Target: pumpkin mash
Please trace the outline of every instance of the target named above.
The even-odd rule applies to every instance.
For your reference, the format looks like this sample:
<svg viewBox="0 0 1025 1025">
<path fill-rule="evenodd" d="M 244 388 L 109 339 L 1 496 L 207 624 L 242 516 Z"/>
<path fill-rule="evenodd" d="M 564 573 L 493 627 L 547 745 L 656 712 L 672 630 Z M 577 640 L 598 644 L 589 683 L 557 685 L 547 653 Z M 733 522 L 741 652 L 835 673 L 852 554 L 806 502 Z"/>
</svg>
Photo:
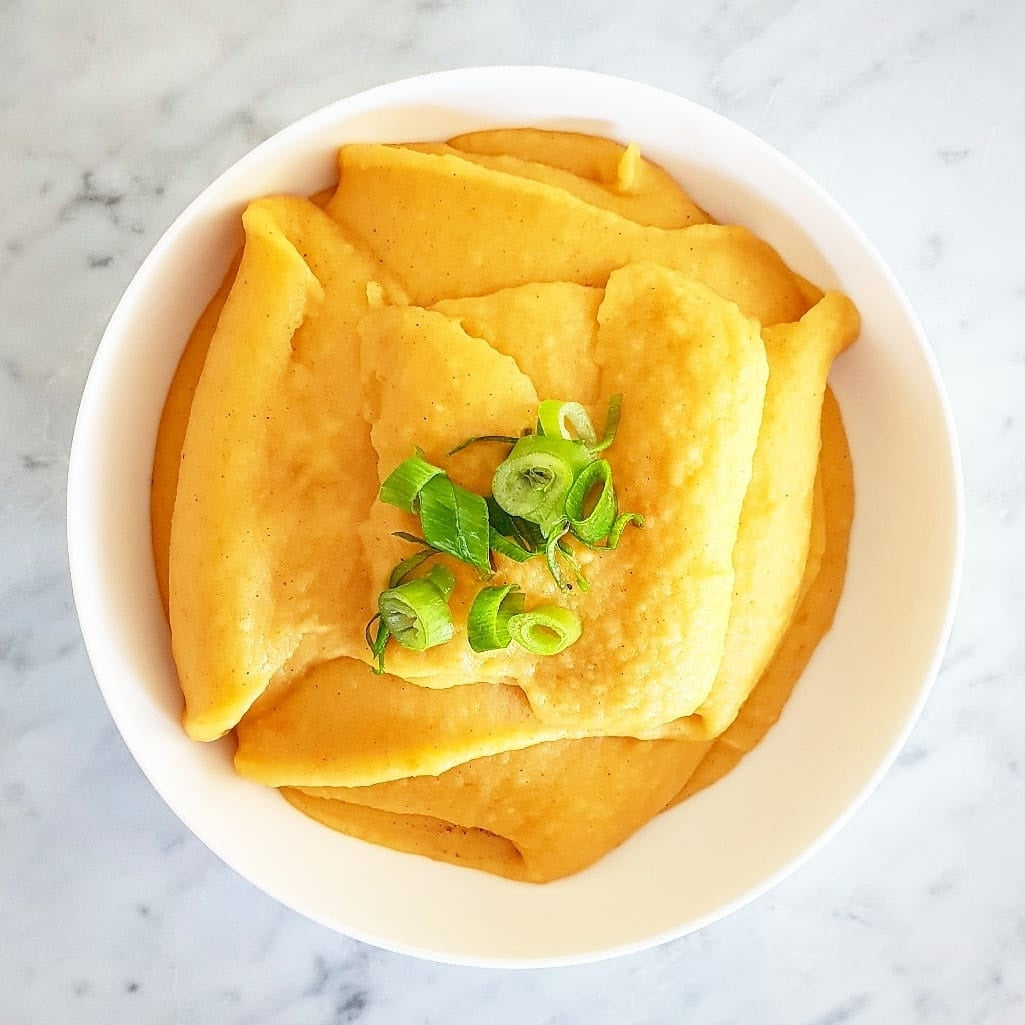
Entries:
<svg viewBox="0 0 1025 1025">
<path fill-rule="evenodd" d="M 244 250 L 192 333 L 165 404 L 155 457 L 152 502 L 154 556 L 185 704 L 183 726 L 197 741 L 235 734 L 235 769 L 327 825 L 365 840 L 526 881 L 543 882 L 584 869 L 656 815 L 727 773 L 774 723 L 840 601 L 853 506 L 852 474 L 839 410 L 826 385 L 831 362 L 859 333 L 858 313 L 846 296 L 821 292 L 789 269 L 771 247 L 742 227 L 716 224 L 668 174 L 629 145 L 572 133 L 516 129 L 473 133 L 442 143 L 343 146 L 339 184 L 329 198 L 270 197 L 253 201 L 243 214 Z M 381 675 L 364 634 L 392 568 L 408 555 L 415 517 L 378 499 L 381 483 L 416 450 L 465 488 L 486 496 L 507 449 L 491 443 L 450 451 L 474 435 L 518 437 L 531 427 L 541 399 L 574 399 L 597 420 L 611 395 L 623 395 L 623 414 L 609 458 L 620 505 L 643 516 L 612 551 L 574 550 L 588 587 L 562 591 L 541 558 L 520 563 L 494 554 L 492 581 L 570 610 L 581 623 L 578 641 L 546 657 L 514 645 L 478 653 L 468 644 L 470 608 L 483 583 L 477 569 L 450 558 L 452 640 L 418 652 L 392 643 Z"/>
</svg>

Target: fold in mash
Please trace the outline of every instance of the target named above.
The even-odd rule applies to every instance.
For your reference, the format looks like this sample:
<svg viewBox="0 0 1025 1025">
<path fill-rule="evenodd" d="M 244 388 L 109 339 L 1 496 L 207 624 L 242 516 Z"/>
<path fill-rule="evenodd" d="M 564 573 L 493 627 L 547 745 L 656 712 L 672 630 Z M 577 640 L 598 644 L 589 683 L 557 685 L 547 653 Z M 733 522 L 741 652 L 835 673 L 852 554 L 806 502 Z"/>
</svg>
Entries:
<svg viewBox="0 0 1025 1025">
<path fill-rule="evenodd" d="M 320 655 L 345 652 L 361 642 L 364 609 L 353 607 L 351 590 L 337 585 L 359 575 L 361 557 L 352 537 L 377 491 L 368 430 L 359 412 L 357 321 L 371 309 L 368 294 L 401 303 L 402 295 L 344 236 L 335 223 L 306 199 L 276 198 L 253 202 L 244 215 L 246 242 L 239 271 L 215 329 L 194 397 L 184 443 L 170 537 L 170 617 L 174 655 L 186 701 L 184 728 L 196 739 L 212 740 L 233 727 L 273 677 L 294 661 L 302 666 L 311 643 Z"/>
<path fill-rule="evenodd" d="M 708 218 L 669 176 L 661 177 L 650 174 L 651 165 L 640 156 L 636 147 L 624 148 L 616 167 L 616 173 L 609 182 L 591 180 L 568 171 L 542 162 L 527 160 L 508 154 L 498 155 L 477 153 L 444 143 L 404 144 L 401 148 L 438 155 L 454 155 L 488 169 L 556 187 L 596 207 L 608 210 L 639 224 L 664 228 L 678 228 L 709 222 Z"/>
<path fill-rule="evenodd" d="M 480 583 L 470 567 L 455 567 L 457 584 L 451 603 L 456 632 L 453 642 L 416 654 L 394 646 L 387 653 L 390 670 L 424 686 L 445 687 L 482 680 L 520 685 L 541 722 L 579 730 L 630 735 L 691 713 L 707 696 L 720 661 L 733 588 L 732 556 L 762 411 L 767 365 L 758 325 L 704 286 L 652 264 L 633 264 L 611 274 L 600 308 L 594 354 L 605 393 L 630 395 L 616 440 L 616 484 L 622 508 L 644 513 L 646 528 L 632 531 L 612 558 L 582 553 L 581 564 L 591 589 L 561 596 L 539 559 L 520 565 L 500 559 L 495 583 L 518 583 L 533 601 L 555 600 L 573 609 L 583 624 L 582 638 L 562 653 L 540 660 L 515 647 L 477 656 L 465 641 L 465 618 Z M 373 312 L 360 323 L 362 368 L 367 412 L 382 479 L 419 444 L 429 460 L 445 464 L 445 452 L 473 433 L 517 434 L 530 423 L 539 396 L 511 361 L 440 314 L 409 307 Z M 390 532 L 415 529 L 413 518 L 378 504 L 364 533 L 369 579 L 377 589 L 406 551 Z M 452 477 L 486 493 L 497 456 L 477 445 L 465 455 L 492 461 Z M 565 373 L 572 388 L 572 366 Z"/>
<path fill-rule="evenodd" d="M 514 359 L 518 367 L 531 381 L 538 396 L 551 397 L 573 394 L 575 400 L 589 406 L 599 399 L 600 369 L 594 358 L 598 312 L 605 290 L 564 282 L 530 284 L 501 290 L 486 296 L 442 300 L 431 308 L 458 321 L 465 332 L 483 340 L 499 352 Z"/>
<path fill-rule="evenodd" d="M 286 687 L 269 689 L 237 726 L 236 770 L 243 776 L 271 786 L 362 786 L 409 776 L 437 774 L 470 760 L 554 740 L 571 739 L 586 735 L 578 730 L 546 726 L 533 715 L 525 696 L 519 687 L 484 684 L 434 690 L 417 686 L 389 674 L 375 676 L 369 666 L 355 659 L 343 658 L 316 664 Z"/>
<path fill-rule="evenodd" d="M 340 149 L 340 183 L 326 210 L 355 233 L 405 287 L 413 303 L 428 306 L 442 299 L 478 295 L 525 283 L 560 281 L 603 287 L 611 271 L 635 260 L 651 260 L 698 280 L 766 325 L 796 320 L 810 307 L 806 284 L 794 276 L 772 248 L 743 227 L 706 224 L 671 230 L 645 226 L 589 204 L 557 187 L 488 169 L 453 155 L 441 155 L 382 145 L 350 145 Z"/>
<path fill-rule="evenodd" d="M 733 556 L 735 591 L 721 663 L 709 694 L 692 716 L 652 731 L 649 736 L 688 736 L 698 740 L 717 736 L 730 725 L 768 664 L 792 618 L 798 602 L 808 554 L 814 489 L 821 442 L 821 411 L 828 373 L 835 357 L 857 337 L 860 327 L 858 312 L 849 298 L 835 292 L 829 293 L 797 323 L 766 328 L 764 335 L 769 371 L 764 408 L 750 483 L 745 498 Z"/>
<path fill-rule="evenodd" d="M 285 797 L 307 814 L 342 831 L 359 833 L 367 814 L 351 810 L 354 804 L 405 817 L 394 822 L 389 845 L 459 862 L 464 853 L 490 871 L 525 881 L 546 882 L 582 870 L 612 849 L 665 808 L 692 773 L 705 747 L 682 741 L 640 741 L 622 738 L 600 738 L 538 745 L 469 762 L 438 776 L 414 777 L 370 787 L 344 790 L 283 791 Z M 422 834 L 421 808 L 431 808 L 428 817 L 470 831 L 447 850 Z M 500 837 L 507 843 L 499 845 L 491 837 Z"/>
<path fill-rule="evenodd" d="M 241 256 L 241 252 L 233 261 L 221 284 L 194 326 L 180 360 L 162 412 L 155 448 L 151 500 L 152 545 L 159 592 L 166 616 L 169 611 L 169 554 L 172 516 L 177 492 L 182 451 L 195 392 L 220 315 L 235 282 Z"/>
<path fill-rule="evenodd" d="M 631 148 L 609 138 L 584 133 L 527 127 L 480 130 L 459 135 L 448 140 L 448 146 L 466 153 L 495 156 L 505 155 L 559 169 L 584 179 L 623 191 L 656 196 L 664 203 L 678 202 L 684 208 L 700 210 L 675 179 L 659 165 L 640 156 L 632 162 L 632 174 L 628 180 L 623 181 L 623 163 Z"/>
<path fill-rule="evenodd" d="M 695 202 L 672 176 L 657 164 L 642 156 L 638 147 L 623 145 L 610 139 L 580 133 L 529 128 L 487 130 L 460 135 L 449 140 L 448 145 L 468 157 L 505 157 L 554 169 L 601 186 L 606 193 L 615 197 L 613 208 L 624 217 L 641 224 L 670 228 L 710 222 L 711 218 Z"/>
<path fill-rule="evenodd" d="M 821 425 L 822 448 L 818 477 L 820 500 L 812 533 L 819 567 L 803 593 L 799 607 L 764 673 L 729 727 L 715 740 L 705 757 L 674 802 L 678 804 L 725 775 L 748 753 L 753 750 L 779 718 L 793 690 L 820 642 L 832 625 L 843 588 L 854 508 L 854 487 L 852 465 L 840 411 L 833 393 L 827 389 L 823 405 Z"/>
</svg>

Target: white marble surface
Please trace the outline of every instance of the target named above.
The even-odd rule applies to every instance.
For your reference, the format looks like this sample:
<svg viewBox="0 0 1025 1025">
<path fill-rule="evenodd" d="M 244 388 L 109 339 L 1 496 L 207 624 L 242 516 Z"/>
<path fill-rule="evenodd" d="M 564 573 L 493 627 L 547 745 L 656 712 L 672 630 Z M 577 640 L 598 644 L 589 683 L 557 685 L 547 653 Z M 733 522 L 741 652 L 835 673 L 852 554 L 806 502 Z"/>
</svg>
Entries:
<svg viewBox="0 0 1025 1025">
<path fill-rule="evenodd" d="M 1019 1023 L 1025 1020 L 1025 702 L 1025 557 L 1025 336 L 1025 203 L 1025 6 L 1017 0 L 756 0 L 561 4 L 546 0 L 336 0 L 333 4 L 10 0 L 0 3 L 0 445 L 3 478 L 0 529 L 0 1023 L 6 1025 L 150 1023 L 298 1025 L 484 1022 L 564 1025 L 632 1022 L 775 1023 Z M 559 63 L 628 75 L 692 97 L 751 128 L 805 166 L 864 226 L 899 276 L 930 333 L 950 393 L 962 440 L 967 486 L 968 546 L 961 608 L 945 665 L 923 718 L 894 769 L 860 813 L 811 863 L 765 898 L 705 931 L 646 953 L 593 967 L 512 973 L 435 966 L 380 951 L 330 933 L 283 909 L 228 870 L 178 823 L 136 768 L 103 707 L 80 642 L 67 578 L 63 505 L 67 456 L 79 394 L 106 319 L 146 252 L 192 196 L 238 156 L 283 125 L 328 101 L 387 79 L 469 63 Z"/>
</svg>

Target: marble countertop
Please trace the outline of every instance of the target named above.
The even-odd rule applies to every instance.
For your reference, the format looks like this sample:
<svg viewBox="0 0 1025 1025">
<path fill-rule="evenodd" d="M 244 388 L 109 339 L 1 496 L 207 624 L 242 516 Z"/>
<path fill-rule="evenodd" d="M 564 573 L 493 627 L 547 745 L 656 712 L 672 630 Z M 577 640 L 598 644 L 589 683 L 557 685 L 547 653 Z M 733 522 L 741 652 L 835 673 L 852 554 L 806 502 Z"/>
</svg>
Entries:
<svg viewBox="0 0 1025 1025">
<path fill-rule="evenodd" d="M 1025 335 L 1025 203 L 1025 6 L 1015 0 L 865 0 L 708 0 L 570 5 L 541 0 L 344 0 L 330 4 L 238 4 L 128 0 L 118 4 L 18 0 L 0 5 L 0 449 L 3 475 L 0 577 L 0 1017 L 1 1025 L 105 1025 L 114 1021 L 200 1025 L 395 1025 L 483 1019 L 493 1025 L 658 1022 L 818 1024 L 1025 1022 L 1025 716 L 1020 690 L 1025 669 Z M 517 973 L 437 966 L 364 946 L 299 918 L 240 879 L 185 830 L 138 771 L 105 710 L 85 656 L 70 596 L 63 529 L 67 457 L 80 390 L 108 316 L 145 254 L 187 201 L 232 161 L 283 125 L 334 99 L 383 81 L 443 67 L 488 63 L 566 64 L 634 77 L 688 96 L 751 128 L 804 166 L 853 214 L 888 259 L 925 323 L 948 386 L 962 444 L 967 488 L 967 555 L 960 611 L 943 669 L 923 717 L 896 765 L 861 811 L 810 863 L 761 900 L 699 933 L 647 952 L 596 966 Z"/>
</svg>

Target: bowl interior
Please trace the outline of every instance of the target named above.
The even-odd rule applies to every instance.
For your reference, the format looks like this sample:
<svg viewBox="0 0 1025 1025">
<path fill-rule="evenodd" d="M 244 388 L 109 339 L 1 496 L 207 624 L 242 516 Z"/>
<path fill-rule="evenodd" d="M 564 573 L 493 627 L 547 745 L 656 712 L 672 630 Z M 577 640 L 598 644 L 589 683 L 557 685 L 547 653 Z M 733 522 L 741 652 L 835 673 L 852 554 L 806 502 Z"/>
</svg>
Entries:
<svg viewBox="0 0 1025 1025">
<path fill-rule="evenodd" d="M 333 104 L 280 133 L 238 162 L 189 206 L 147 258 L 114 314 L 95 359 L 79 414 L 69 477 L 69 542 L 76 603 L 91 662 L 114 719 L 142 770 L 185 824 L 235 870 L 287 905 L 342 932 L 389 948 L 460 963 L 518 965 L 578 962 L 636 949 L 699 927 L 762 892 L 802 860 L 844 820 L 882 774 L 908 733 L 928 689 L 947 633 L 960 556 L 960 484 L 951 425 L 927 344 L 911 310 L 880 258 L 844 213 L 792 163 L 744 130 L 685 100 L 635 83 L 582 72 L 531 68 L 485 68 L 450 72 L 399 82 Z M 823 286 L 842 286 L 863 312 L 863 337 L 838 362 L 830 379 L 843 411 L 853 453 L 857 505 L 846 587 L 833 629 L 818 649 L 777 727 L 736 771 L 704 793 L 656 820 L 593 868 L 564 881 L 536 888 L 386 850 L 333 833 L 300 815 L 272 792 L 233 775 L 230 740 L 203 746 L 187 740 L 179 725 L 181 703 L 151 563 L 148 500 L 152 455 L 160 410 L 183 344 L 241 240 L 240 213 L 249 199 L 274 192 L 311 193 L 333 182 L 336 148 L 346 141 L 440 139 L 475 128 L 526 124 L 580 130 L 638 142 L 720 220 L 745 224 L 772 242 L 794 268 Z"/>
</svg>

